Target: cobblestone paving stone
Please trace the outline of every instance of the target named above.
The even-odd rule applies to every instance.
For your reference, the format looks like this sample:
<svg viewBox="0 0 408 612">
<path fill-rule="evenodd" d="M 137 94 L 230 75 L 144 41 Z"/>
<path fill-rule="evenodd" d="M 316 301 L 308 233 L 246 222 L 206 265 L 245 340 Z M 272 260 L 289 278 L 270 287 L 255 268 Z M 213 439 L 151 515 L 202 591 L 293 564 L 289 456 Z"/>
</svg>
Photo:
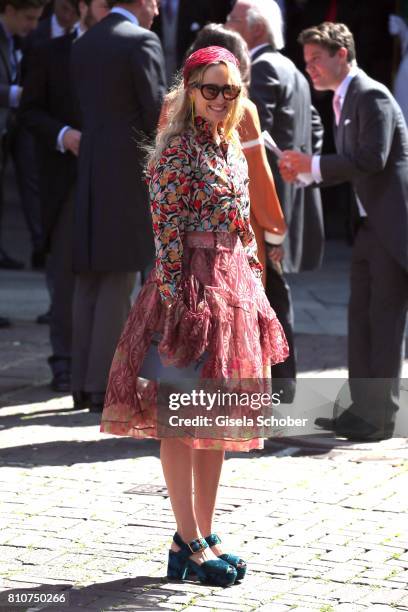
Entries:
<svg viewBox="0 0 408 612">
<path fill-rule="evenodd" d="M 332 444 L 325 450 L 290 441 L 291 455 L 283 453 L 290 443 L 284 440 L 267 441 L 264 452 L 230 455 L 225 465 L 217 513 L 217 527 L 229 549 L 239 551 L 249 564 L 249 574 L 243 583 L 225 590 L 193 583 L 168 583 L 165 577 L 167 549 L 175 526 L 162 478 L 156 442 L 116 438 L 98 433 L 98 417 L 85 411 L 73 412 L 69 398 L 52 398 L 47 401 L 28 402 L 27 389 L 2 399 L 0 441 L 0 541 L 1 611 L 12 610 L 158 610 L 280 612 L 285 610 L 332 612 L 408 610 L 408 449 L 405 440 L 397 439 L 373 445 Z M 70 604 L 47 606 L 40 604 L 11 607 L 7 602 L 10 597 L 27 596 L 36 589 L 43 594 L 50 592 L 66 595 Z M 45 392 L 37 387 L 32 395 Z"/>
<path fill-rule="evenodd" d="M 27 270 L 19 273 L 1 271 L 2 315 L 11 315 L 14 326 L 0 332 L 0 612 L 49 610 L 59 612 L 148 611 L 233 612 L 383 612 L 387 610 L 408 611 L 408 441 L 400 439 L 370 445 L 345 443 L 325 436 L 267 441 L 263 452 L 230 455 L 225 463 L 217 513 L 217 529 L 229 550 L 239 552 L 249 562 L 249 574 L 243 583 L 225 590 L 193 582 L 173 583 L 165 579 L 167 551 L 175 525 L 162 477 L 156 442 L 116 438 L 98 433 L 98 416 L 72 409 L 69 398 L 54 396 L 48 389 L 48 329 L 32 322 L 48 305 L 40 274 Z M 320 273 L 297 275 L 290 280 L 295 297 L 300 372 L 346 371 L 346 344 L 347 260 L 336 245 Z M 66 597 L 66 603 L 10 605 L 10 598 L 23 600 L 35 592 Z M 22 241 L 14 230 L 10 253 Z"/>
</svg>

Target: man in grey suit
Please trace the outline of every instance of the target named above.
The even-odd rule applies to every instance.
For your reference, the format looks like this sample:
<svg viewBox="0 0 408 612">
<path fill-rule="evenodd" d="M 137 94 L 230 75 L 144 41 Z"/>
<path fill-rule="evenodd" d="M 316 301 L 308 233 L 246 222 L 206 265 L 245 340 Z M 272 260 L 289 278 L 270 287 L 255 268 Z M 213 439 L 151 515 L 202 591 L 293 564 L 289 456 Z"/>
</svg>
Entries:
<svg viewBox="0 0 408 612">
<path fill-rule="evenodd" d="M 73 308 L 72 387 L 76 404 L 90 402 L 92 411 L 102 410 L 107 379 L 113 354 L 128 313 L 136 271 L 143 271 L 153 260 L 154 248 L 148 197 L 143 175 L 145 152 L 143 147 L 155 132 L 165 89 L 164 59 L 159 38 L 148 30 L 158 10 L 156 0 L 132 0 L 115 4 L 110 13 L 75 43 L 72 50 L 72 66 L 74 85 L 80 106 L 82 133 L 79 157 L 77 192 L 74 220 L 74 270 L 77 274 Z"/>
<path fill-rule="evenodd" d="M 357 67 L 353 36 L 345 24 L 326 22 L 302 32 L 298 40 L 303 46 L 307 71 L 316 90 L 332 90 L 336 129 L 335 138 L 337 153 L 313 157 L 294 151 L 285 152 L 281 165 L 282 176 L 287 180 L 294 180 L 298 172 L 312 172 L 316 181 L 328 184 L 350 182 L 354 190 L 356 202 L 355 236 L 351 266 L 351 292 L 349 306 L 349 374 L 352 405 L 331 423 L 335 432 L 350 439 L 367 440 L 385 439 L 392 436 L 399 395 L 399 382 L 404 352 L 404 334 L 408 297 L 408 136 L 401 110 L 387 88 L 369 77 Z"/>
<path fill-rule="evenodd" d="M 268 131 L 281 150 L 295 148 L 308 153 L 320 152 L 323 138 L 323 130 L 319 115 L 312 105 L 309 85 L 304 76 L 289 59 L 278 52 L 284 45 L 282 30 L 282 16 L 278 4 L 272 0 L 238 0 L 227 20 L 227 26 L 241 34 L 248 44 L 251 57 L 251 82 L 249 94 L 258 109 L 262 130 Z M 273 173 L 278 194 L 288 228 L 283 246 L 284 250 L 283 269 L 286 273 L 314 269 L 320 265 L 323 253 L 324 233 L 322 209 L 319 189 L 305 188 L 284 182 L 280 176 L 275 155 L 268 150 L 268 159 Z M 272 367 L 272 380 L 277 382 L 282 402 L 292 402 L 295 393 L 296 367 L 293 327 L 293 311 L 290 289 L 283 276 L 273 265 L 268 263 L 266 285 L 266 294 L 282 325 L 289 343 L 290 355 L 285 362 Z M 278 247 L 270 246 L 276 251 Z"/>
</svg>

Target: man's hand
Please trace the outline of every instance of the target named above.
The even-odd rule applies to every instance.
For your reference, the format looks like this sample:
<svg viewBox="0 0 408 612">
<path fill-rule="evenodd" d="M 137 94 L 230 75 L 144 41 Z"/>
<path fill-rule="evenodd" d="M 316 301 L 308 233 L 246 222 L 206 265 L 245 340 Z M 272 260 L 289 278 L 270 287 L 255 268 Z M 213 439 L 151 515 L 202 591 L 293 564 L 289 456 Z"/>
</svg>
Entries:
<svg viewBox="0 0 408 612">
<path fill-rule="evenodd" d="M 296 180 L 298 173 L 310 173 L 312 165 L 312 156 L 295 151 L 285 150 L 279 164 L 279 169 L 283 179 L 288 182 L 293 182 Z"/>
<path fill-rule="evenodd" d="M 282 260 L 284 256 L 284 250 L 282 246 L 280 245 L 272 245 L 268 244 L 266 245 L 267 255 L 268 259 L 273 263 L 280 263 Z"/>
<path fill-rule="evenodd" d="M 81 136 L 81 132 L 77 130 L 73 129 L 68 129 L 64 134 L 63 139 L 63 143 L 65 150 L 70 152 L 77 156 L 79 155 L 79 151 Z"/>
</svg>

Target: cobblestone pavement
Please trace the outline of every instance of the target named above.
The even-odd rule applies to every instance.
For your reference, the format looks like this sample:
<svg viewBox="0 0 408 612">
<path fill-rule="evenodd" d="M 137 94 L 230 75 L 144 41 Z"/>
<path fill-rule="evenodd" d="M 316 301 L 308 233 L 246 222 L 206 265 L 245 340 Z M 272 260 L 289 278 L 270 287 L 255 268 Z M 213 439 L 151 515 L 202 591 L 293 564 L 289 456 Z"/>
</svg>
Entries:
<svg viewBox="0 0 408 612">
<path fill-rule="evenodd" d="M 47 609 L 62 611 L 134 611 L 161 610 L 269 612 L 301 611 L 377 612 L 408 609 L 408 447 L 405 439 L 358 445 L 322 436 L 268 440 L 264 451 L 247 454 L 230 454 L 224 466 L 217 515 L 217 529 L 228 550 L 239 552 L 249 563 L 249 574 L 243 583 L 224 590 L 192 582 L 170 583 L 165 579 L 167 550 L 175 527 L 161 473 L 157 442 L 110 437 L 99 433 L 97 416 L 84 411 L 73 411 L 69 397 L 57 396 L 49 391 L 47 328 L 33 324 L 34 317 L 48 306 L 40 275 L 27 271 L 19 273 L 0 273 L 2 312 L 13 317 L 14 326 L 0 333 L 0 611 L 45 609 L 45 599 L 55 599 Z M 344 269 L 340 267 L 322 273 L 325 290 L 331 280 L 332 290 L 326 303 L 322 304 L 323 291 L 315 277 L 297 277 L 294 284 L 301 309 L 297 340 L 300 373 L 342 371 L 346 366 Z"/>
<path fill-rule="evenodd" d="M 161 474 L 157 443 L 103 435 L 98 432 L 98 416 L 84 411 L 73 411 L 68 397 L 55 397 L 41 384 L 3 396 L 1 413 L 0 540 L 1 611 L 17 609 L 6 603 L 12 598 L 20 602 L 34 593 L 67 598 L 68 605 L 56 604 L 51 610 L 210 610 L 282 612 L 287 610 L 356 611 L 408 610 L 408 498 L 408 452 L 405 440 L 396 439 L 380 443 L 359 445 L 328 439 L 311 438 L 307 445 L 295 439 L 268 441 L 263 452 L 230 455 L 224 467 L 217 516 L 217 529 L 231 551 L 237 551 L 249 562 L 249 574 L 243 583 L 225 590 L 193 583 L 168 583 L 165 577 L 166 555 L 174 528 L 171 510 Z M 24 610 L 42 610 L 45 605 L 21 605 Z"/>
</svg>

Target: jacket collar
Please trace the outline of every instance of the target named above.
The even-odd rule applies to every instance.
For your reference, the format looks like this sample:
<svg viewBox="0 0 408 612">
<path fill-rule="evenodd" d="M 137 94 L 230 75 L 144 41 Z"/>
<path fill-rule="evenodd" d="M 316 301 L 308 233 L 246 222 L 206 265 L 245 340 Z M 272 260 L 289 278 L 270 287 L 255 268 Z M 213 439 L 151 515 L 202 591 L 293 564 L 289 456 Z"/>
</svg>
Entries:
<svg viewBox="0 0 408 612">
<path fill-rule="evenodd" d="M 10 46 L 9 39 L 3 26 L 0 21 L 0 54 L 3 59 L 5 65 L 7 70 L 8 76 L 11 83 L 11 76 L 10 53 Z"/>
<path fill-rule="evenodd" d="M 272 45 L 268 44 L 264 45 L 263 45 L 256 49 L 254 53 L 252 55 L 250 51 L 251 63 L 261 55 L 267 52 L 276 52 Z"/>
</svg>

